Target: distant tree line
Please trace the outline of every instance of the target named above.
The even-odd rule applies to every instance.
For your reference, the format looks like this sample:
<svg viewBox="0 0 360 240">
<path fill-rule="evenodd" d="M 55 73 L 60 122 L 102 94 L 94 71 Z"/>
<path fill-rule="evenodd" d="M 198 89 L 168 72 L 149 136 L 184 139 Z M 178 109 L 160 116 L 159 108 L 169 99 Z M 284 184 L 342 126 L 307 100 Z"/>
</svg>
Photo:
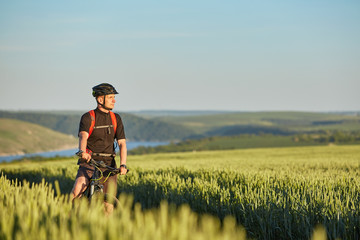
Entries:
<svg viewBox="0 0 360 240">
<path fill-rule="evenodd" d="M 297 142 L 308 142 L 329 143 L 355 143 L 360 142 L 360 131 L 340 131 L 336 130 L 332 131 L 329 130 L 325 131 L 320 131 L 316 133 L 306 133 L 298 134 L 293 137 L 293 140 Z"/>
</svg>

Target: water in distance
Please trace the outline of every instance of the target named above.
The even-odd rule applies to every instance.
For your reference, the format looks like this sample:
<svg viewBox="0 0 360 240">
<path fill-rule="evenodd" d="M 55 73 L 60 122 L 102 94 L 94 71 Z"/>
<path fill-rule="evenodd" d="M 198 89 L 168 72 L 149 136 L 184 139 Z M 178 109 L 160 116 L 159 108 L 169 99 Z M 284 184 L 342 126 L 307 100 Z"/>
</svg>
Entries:
<svg viewBox="0 0 360 240">
<path fill-rule="evenodd" d="M 38 156 L 46 158 L 55 157 L 69 157 L 74 156 L 78 150 L 77 148 L 75 149 L 71 149 L 56 151 L 42 152 L 30 154 L 14 155 L 4 156 L 0 156 L 0 162 L 8 162 L 19 159 L 27 157 L 33 157 Z M 148 147 L 154 147 L 162 145 L 166 145 L 170 143 L 168 142 L 127 142 L 127 149 L 130 150 L 141 146 Z"/>
</svg>

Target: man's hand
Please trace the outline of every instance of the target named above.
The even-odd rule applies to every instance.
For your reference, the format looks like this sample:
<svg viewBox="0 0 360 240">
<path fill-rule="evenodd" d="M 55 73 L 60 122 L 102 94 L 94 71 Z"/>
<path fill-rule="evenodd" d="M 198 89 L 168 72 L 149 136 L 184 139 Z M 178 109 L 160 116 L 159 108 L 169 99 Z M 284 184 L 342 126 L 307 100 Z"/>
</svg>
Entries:
<svg viewBox="0 0 360 240">
<path fill-rule="evenodd" d="M 88 153 L 84 152 L 81 154 L 81 158 L 85 160 L 86 160 L 87 164 L 91 159 L 91 155 Z"/>
<path fill-rule="evenodd" d="M 128 171 L 126 167 L 126 165 L 121 165 L 120 168 L 120 175 L 126 175 L 126 174 Z"/>
</svg>

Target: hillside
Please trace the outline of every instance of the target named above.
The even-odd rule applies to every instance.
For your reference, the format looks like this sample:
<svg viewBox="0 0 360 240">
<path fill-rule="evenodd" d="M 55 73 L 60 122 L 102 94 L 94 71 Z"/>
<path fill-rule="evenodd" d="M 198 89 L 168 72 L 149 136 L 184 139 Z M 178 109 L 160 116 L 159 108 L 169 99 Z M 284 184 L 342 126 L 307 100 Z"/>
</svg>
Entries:
<svg viewBox="0 0 360 240">
<path fill-rule="evenodd" d="M 194 131 L 199 136 L 194 136 L 197 138 L 213 136 L 227 136 L 243 134 L 256 134 L 263 133 L 281 135 L 290 135 L 302 132 L 314 132 L 322 130 L 355 131 L 360 129 L 360 118 L 359 114 L 347 115 L 336 113 L 297 112 L 237 112 L 235 113 L 228 113 L 207 115 L 189 116 L 166 116 L 153 118 L 160 121 L 181 125 Z"/>
<path fill-rule="evenodd" d="M 302 134 L 289 136 L 268 134 L 252 135 L 245 134 L 233 136 L 217 136 L 198 139 L 190 139 L 175 143 L 153 147 L 143 147 L 143 146 L 130 150 L 129 154 L 133 155 L 140 154 L 158 153 L 181 152 L 193 152 L 213 150 L 245 149 L 256 148 L 270 148 L 312 146 L 323 146 L 330 145 L 328 146 L 341 145 L 360 145 L 360 131 L 354 132 L 342 132 L 336 131 L 334 132 L 328 131 L 323 133 L 311 134 Z"/>
<path fill-rule="evenodd" d="M 224 111 L 196 110 L 188 110 L 190 111 L 182 110 L 144 110 L 140 111 L 134 111 L 128 112 L 128 113 L 145 118 L 149 119 L 150 118 L 162 117 L 167 116 L 179 117 L 190 116 L 212 115 L 217 114 L 219 114 L 230 113 L 234 111 Z"/>
<path fill-rule="evenodd" d="M 77 145 L 77 140 L 74 136 L 61 133 L 52 130 L 41 126 L 36 124 L 29 123 L 24 121 L 9 119 L 0 118 L 0 155 L 20 154 L 54 150 L 76 147 Z"/>
<path fill-rule="evenodd" d="M 195 133 L 186 127 L 182 126 L 178 124 L 170 123 L 163 122 L 158 120 L 146 119 L 129 114 L 122 113 L 121 115 L 125 127 L 126 137 L 128 140 L 137 141 L 165 141 L 180 140 L 185 138 Z"/>
<path fill-rule="evenodd" d="M 131 114 L 123 113 L 119 113 L 123 121 L 125 128 L 126 138 L 131 141 L 169 141 L 182 139 L 194 133 L 186 127 L 177 124 L 164 122 L 160 120 L 146 119 Z M 0 111 L 0 118 L 16 119 L 33 123 L 38 124 L 56 131 L 75 136 L 77 136 L 77 133 L 80 119 L 83 112 L 74 112 L 76 111 L 67 112 L 63 111 L 59 112 L 43 112 L 21 111 Z"/>
<path fill-rule="evenodd" d="M 308 112 L 222 112 L 209 111 L 182 112 L 160 111 L 160 112 L 140 113 L 144 116 L 142 117 L 127 113 L 119 113 L 122 118 L 125 128 L 126 136 L 129 141 L 175 141 L 189 139 L 198 139 L 216 136 L 234 136 L 246 134 L 255 135 L 269 134 L 281 136 L 290 136 L 303 133 L 312 134 L 322 131 L 342 131 L 347 132 L 358 131 L 360 128 L 360 118 L 359 114 L 324 113 Z M 7 118 L 16 119 L 38 124 L 56 131 L 77 136 L 78 126 L 82 112 L 76 111 L 62 111 L 28 112 L 22 111 L 0 111 L 0 118 Z"/>
</svg>

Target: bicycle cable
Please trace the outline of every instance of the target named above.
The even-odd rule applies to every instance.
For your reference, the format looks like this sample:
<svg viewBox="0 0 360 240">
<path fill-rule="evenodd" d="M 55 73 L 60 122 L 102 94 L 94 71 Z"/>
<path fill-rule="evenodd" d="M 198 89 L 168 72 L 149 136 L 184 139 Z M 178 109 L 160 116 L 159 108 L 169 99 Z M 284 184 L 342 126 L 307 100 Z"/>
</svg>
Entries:
<svg viewBox="0 0 360 240">
<path fill-rule="evenodd" d="M 110 171 L 108 175 L 102 183 L 105 183 L 108 179 L 111 173 Z"/>
<path fill-rule="evenodd" d="M 104 177 L 103 173 L 99 167 L 95 165 L 95 168 L 97 168 L 101 174 L 101 176 L 97 179 L 91 179 L 91 181 L 97 181 L 103 178 Z M 102 183 L 105 183 L 107 181 L 111 174 L 111 172 L 109 172 L 109 173 L 105 179 Z"/>
<path fill-rule="evenodd" d="M 91 179 L 91 181 L 97 181 L 101 179 L 102 177 L 103 179 L 103 173 L 99 167 L 95 165 L 93 166 L 98 169 L 101 174 L 100 178 L 96 179 Z"/>
</svg>

